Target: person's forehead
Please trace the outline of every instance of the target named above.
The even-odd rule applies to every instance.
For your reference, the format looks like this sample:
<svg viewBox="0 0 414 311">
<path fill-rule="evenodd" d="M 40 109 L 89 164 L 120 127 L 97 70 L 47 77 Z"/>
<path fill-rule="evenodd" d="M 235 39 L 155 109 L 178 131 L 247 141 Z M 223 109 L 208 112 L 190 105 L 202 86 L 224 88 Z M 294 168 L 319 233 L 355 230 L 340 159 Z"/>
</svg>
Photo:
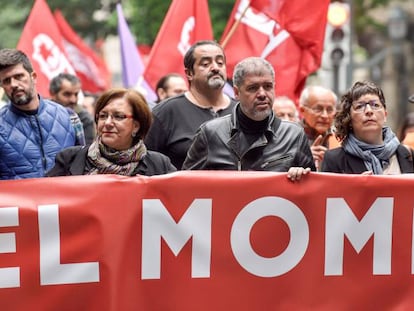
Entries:
<svg viewBox="0 0 414 311">
<path fill-rule="evenodd" d="M 254 72 L 246 74 L 244 80 L 245 84 L 264 83 L 273 83 L 273 79 L 271 74 L 272 73 L 263 71 L 264 72 Z"/>
<path fill-rule="evenodd" d="M 275 109 L 280 110 L 285 110 L 296 111 L 295 105 L 294 107 L 293 104 L 286 102 L 282 102 L 284 103 L 279 103 L 275 105 L 274 104 Z"/>
<path fill-rule="evenodd" d="M 322 93 L 314 94 L 310 94 L 309 99 L 309 104 L 314 105 L 333 106 L 335 106 L 335 100 L 332 94 L 328 92 L 320 92 Z"/>
<path fill-rule="evenodd" d="M 355 100 L 355 101 L 366 100 L 379 100 L 379 96 L 375 94 L 368 93 L 368 94 L 361 95 L 360 97 Z"/>
<path fill-rule="evenodd" d="M 123 97 L 118 97 L 120 98 L 115 98 L 109 101 L 102 109 L 102 110 L 115 111 L 120 111 L 132 109 L 132 108 L 129 102 Z"/>
<path fill-rule="evenodd" d="M 205 44 L 207 45 L 202 45 L 195 48 L 194 52 L 195 56 L 200 57 L 198 58 L 209 57 L 215 57 L 219 56 L 220 57 L 225 57 L 221 48 L 215 45 L 209 44 Z"/>
<path fill-rule="evenodd" d="M 28 72 L 24 69 L 23 64 L 20 63 L 13 66 L 11 66 L 0 71 L 0 75 L 4 77 L 9 76 L 16 75 L 14 74 L 20 73 L 24 73 Z"/>
<path fill-rule="evenodd" d="M 176 76 L 172 76 L 168 79 L 167 84 L 167 86 L 170 87 L 172 87 L 186 85 L 186 83 L 184 79 L 180 77 Z"/>
<path fill-rule="evenodd" d="M 80 87 L 81 88 L 79 83 L 73 83 L 68 80 L 64 79 L 63 78 L 61 88 L 59 89 L 63 90 L 78 91 L 79 91 Z"/>
</svg>

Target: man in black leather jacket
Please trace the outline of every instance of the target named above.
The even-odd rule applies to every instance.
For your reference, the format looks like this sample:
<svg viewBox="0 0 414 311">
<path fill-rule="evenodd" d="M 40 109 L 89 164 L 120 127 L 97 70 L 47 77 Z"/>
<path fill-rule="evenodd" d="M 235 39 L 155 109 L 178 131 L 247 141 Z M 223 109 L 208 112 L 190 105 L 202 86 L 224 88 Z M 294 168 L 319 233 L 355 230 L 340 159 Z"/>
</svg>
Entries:
<svg viewBox="0 0 414 311">
<path fill-rule="evenodd" d="M 273 115 L 272 106 L 275 96 L 274 87 L 275 75 L 274 70 L 270 63 L 260 57 L 250 57 L 241 61 L 235 68 L 233 80 L 235 95 L 239 102 L 233 110 L 232 114 L 206 122 L 199 129 L 187 154 L 183 169 L 198 170 L 252 170 L 284 172 L 289 172 L 291 179 L 299 179 L 301 175 L 315 169 L 312 155 L 307 138 L 301 126 L 295 123 L 281 120 Z"/>
</svg>

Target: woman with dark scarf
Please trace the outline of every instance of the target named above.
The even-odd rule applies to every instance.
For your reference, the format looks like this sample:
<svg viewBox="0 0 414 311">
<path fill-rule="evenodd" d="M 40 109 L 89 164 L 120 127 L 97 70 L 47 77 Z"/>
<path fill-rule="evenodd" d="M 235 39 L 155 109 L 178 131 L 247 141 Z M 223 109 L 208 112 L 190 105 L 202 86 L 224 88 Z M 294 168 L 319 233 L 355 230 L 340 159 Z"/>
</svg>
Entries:
<svg viewBox="0 0 414 311">
<path fill-rule="evenodd" d="M 385 98 L 382 90 L 372 82 L 356 82 L 342 97 L 339 108 L 334 121 L 336 137 L 341 141 L 342 146 L 326 152 L 322 166 L 322 171 L 327 172 L 370 175 L 414 173 L 413 160 L 413 151 L 407 146 L 403 145 L 389 127 L 384 125 L 386 121 L 387 114 Z"/>
<path fill-rule="evenodd" d="M 98 135 L 91 145 L 70 147 L 62 151 L 56 156 L 55 165 L 47 174 L 47 176 L 89 175 L 96 174 L 115 174 L 128 176 L 143 175 L 149 176 L 168 173 L 176 171 L 169 158 L 160 153 L 148 150 L 143 142 L 144 138 L 148 131 L 152 121 L 152 114 L 144 97 L 134 89 L 114 88 L 103 93 L 97 100 L 96 105 L 95 120 Z"/>
</svg>

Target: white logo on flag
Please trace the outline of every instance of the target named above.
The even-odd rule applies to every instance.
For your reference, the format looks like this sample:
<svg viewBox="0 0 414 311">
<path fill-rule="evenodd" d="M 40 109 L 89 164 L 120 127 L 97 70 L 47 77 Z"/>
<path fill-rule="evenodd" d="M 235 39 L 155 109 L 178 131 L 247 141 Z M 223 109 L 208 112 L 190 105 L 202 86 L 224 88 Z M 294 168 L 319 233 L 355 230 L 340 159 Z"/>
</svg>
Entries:
<svg viewBox="0 0 414 311">
<path fill-rule="evenodd" d="M 86 76 L 89 80 L 93 80 L 99 87 L 104 88 L 105 86 L 105 81 L 100 77 L 99 70 L 91 58 L 81 52 L 76 46 L 65 40 L 63 40 L 64 45 L 68 56 L 76 71 L 81 73 Z"/>
<path fill-rule="evenodd" d="M 276 48 L 286 40 L 290 35 L 286 30 L 282 29 L 276 21 L 271 19 L 266 15 L 262 13 L 256 14 L 250 7 L 246 10 L 245 15 L 241 18 L 242 15 L 246 8 L 250 4 L 250 0 L 242 0 L 239 5 L 237 11 L 235 15 L 236 21 L 241 19 L 241 23 L 245 24 L 250 27 L 268 36 L 269 37 L 269 41 L 262 51 L 261 57 L 266 58 Z"/>
<path fill-rule="evenodd" d="M 190 33 L 194 30 L 195 24 L 195 17 L 191 15 L 184 23 L 181 33 L 180 41 L 177 47 L 181 54 L 184 56 L 187 51 L 190 47 L 191 46 L 190 41 Z"/>
<path fill-rule="evenodd" d="M 49 80 L 57 75 L 62 72 L 67 72 L 72 74 L 76 74 L 72 66 L 62 51 L 48 35 L 41 33 L 34 38 L 32 42 L 33 46 L 33 52 L 32 56 L 35 61 L 39 64 L 41 72 L 46 75 Z"/>
</svg>

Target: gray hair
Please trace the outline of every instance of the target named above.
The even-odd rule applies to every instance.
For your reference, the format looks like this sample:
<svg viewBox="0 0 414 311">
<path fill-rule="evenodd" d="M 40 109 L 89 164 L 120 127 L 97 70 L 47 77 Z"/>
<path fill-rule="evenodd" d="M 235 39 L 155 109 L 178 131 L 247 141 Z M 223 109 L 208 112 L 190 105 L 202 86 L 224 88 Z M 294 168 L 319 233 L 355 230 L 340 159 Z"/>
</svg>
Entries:
<svg viewBox="0 0 414 311">
<path fill-rule="evenodd" d="M 274 83 L 275 77 L 275 72 L 271 64 L 266 60 L 262 58 L 258 57 L 248 57 L 239 62 L 235 67 L 233 75 L 233 86 L 239 87 L 243 84 L 246 75 L 254 74 L 261 75 L 269 73 L 271 74 Z"/>
<path fill-rule="evenodd" d="M 326 92 L 331 93 L 334 99 L 335 104 L 337 103 L 338 99 L 337 95 L 331 90 L 328 88 L 322 86 L 318 86 L 312 85 L 314 86 L 309 86 L 305 87 L 301 93 L 299 100 L 299 105 L 302 107 L 307 106 L 309 99 L 310 95 L 313 94 L 328 93 Z"/>
<path fill-rule="evenodd" d="M 61 73 L 51 79 L 49 86 L 49 90 L 50 94 L 57 94 L 60 90 L 62 86 L 64 80 L 65 80 L 69 81 L 72 85 L 79 84 L 81 83 L 80 79 L 76 76 L 72 74 L 68 73 Z"/>
</svg>

